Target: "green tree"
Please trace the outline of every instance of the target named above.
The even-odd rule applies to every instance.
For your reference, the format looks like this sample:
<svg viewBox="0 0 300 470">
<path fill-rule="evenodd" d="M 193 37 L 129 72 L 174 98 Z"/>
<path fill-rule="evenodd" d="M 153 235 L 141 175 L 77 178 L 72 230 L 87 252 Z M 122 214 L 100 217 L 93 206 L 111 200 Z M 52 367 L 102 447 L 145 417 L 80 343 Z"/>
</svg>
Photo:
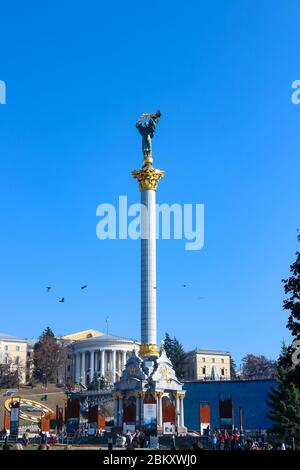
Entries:
<svg viewBox="0 0 300 470">
<path fill-rule="evenodd" d="M 33 361 L 34 367 L 34 377 L 43 382 L 46 387 L 48 382 L 58 382 L 59 371 L 64 371 L 67 363 L 67 350 L 55 337 L 53 332 L 49 326 L 43 332 L 34 347 Z"/>
<path fill-rule="evenodd" d="M 296 251 L 296 258 L 295 262 L 291 264 L 290 269 L 291 274 L 289 278 L 283 280 L 285 294 L 288 296 L 284 301 L 283 306 L 284 309 L 290 312 L 288 319 L 287 326 L 291 333 L 294 340 L 300 340 L 300 252 Z M 294 350 L 292 346 L 287 347 L 286 354 L 279 359 L 279 364 L 287 369 L 291 369 L 289 373 L 290 379 L 294 381 L 299 388 L 300 386 L 300 360 L 293 364 L 292 358 Z M 299 243 L 300 241 L 300 235 L 297 236 Z M 299 360 L 299 353 L 297 358 Z"/>
<path fill-rule="evenodd" d="M 183 378 L 184 370 L 184 363 L 186 359 L 186 353 L 182 345 L 176 337 L 171 338 L 171 336 L 167 333 L 165 333 L 164 344 L 164 348 L 167 356 L 171 361 L 177 377 L 179 379 Z"/>
<path fill-rule="evenodd" d="M 98 390 L 98 375 L 96 371 L 95 370 L 93 378 L 88 385 L 88 390 Z"/>
<path fill-rule="evenodd" d="M 235 362 L 233 358 L 232 357 L 231 355 L 230 357 L 230 373 L 231 379 L 235 379 L 237 376 L 237 367 Z"/>
<path fill-rule="evenodd" d="M 285 441 L 291 444 L 294 437 L 296 449 L 300 449 L 300 390 L 289 378 L 289 371 L 280 366 L 278 368 L 277 383 L 277 387 L 271 389 L 268 398 L 267 403 L 271 411 L 268 413 L 268 417 L 273 421 L 273 426 L 272 431 L 280 436 Z"/>
<path fill-rule="evenodd" d="M 54 338 L 55 336 L 53 331 L 49 326 L 45 328 L 42 333 L 40 337 L 41 338 L 50 337 Z"/>
<path fill-rule="evenodd" d="M 242 370 L 243 378 L 249 379 L 266 378 L 271 378 L 276 376 L 277 372 L 277 362 L 267 358 L 262 355 L 257 356 L 253 354 L 247 354 L 242 360 Z"/>
</svg>

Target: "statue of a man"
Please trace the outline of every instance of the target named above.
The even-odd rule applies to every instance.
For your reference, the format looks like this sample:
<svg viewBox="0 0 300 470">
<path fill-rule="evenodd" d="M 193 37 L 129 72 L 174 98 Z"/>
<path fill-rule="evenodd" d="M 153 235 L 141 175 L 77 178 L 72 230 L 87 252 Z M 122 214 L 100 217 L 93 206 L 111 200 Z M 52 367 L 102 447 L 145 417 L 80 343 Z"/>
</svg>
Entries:
<svg viewBox="0 0 300 470">
<path fill-rule="evenodd" d="M 142 148 L 145 162 L 149 160 L 147 159 L 152 156 L 152 144 L 151 139 L 153 138 L 156 126 L 161 115 L 159 109 L 156 114 L 142 114 L 136 124 L 136 127 L 142 136 L 143 137 L 142 142 Z M 144 119 L 149 118 L 151 119 L 143 124 Z"/>
</svg>

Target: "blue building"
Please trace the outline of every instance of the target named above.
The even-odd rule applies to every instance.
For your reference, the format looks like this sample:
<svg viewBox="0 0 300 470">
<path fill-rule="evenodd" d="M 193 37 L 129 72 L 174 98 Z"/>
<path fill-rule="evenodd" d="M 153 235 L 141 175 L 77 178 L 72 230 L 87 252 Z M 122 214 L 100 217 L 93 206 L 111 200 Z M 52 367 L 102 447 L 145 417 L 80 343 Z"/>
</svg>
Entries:
<svg viewBox="0 0 300 470">
<path fill-rule="evenodd" d="M 276 387 L 276 381 L 273 379 L 263 379 L 259 380 L 212 381 L 186 382 L 184 386 L 186 393 L 184 402 L 185 424 L 189 430 L 200 431 L 200 402 L 209 402 L 210 407 L 211 429 L 220 427 L 220 423 L 219 400 L 225 397 L 231 397 L 233 406 L 234 426 L 239 428 L 239 409 L 242 408 L 244 430 L 255 430 L 259 429 L 266 430 L 272 427 L 272 423 L 267 416 L 269 408 L 266 402 L 269 393 L 272 387 Z"/>
</svg>

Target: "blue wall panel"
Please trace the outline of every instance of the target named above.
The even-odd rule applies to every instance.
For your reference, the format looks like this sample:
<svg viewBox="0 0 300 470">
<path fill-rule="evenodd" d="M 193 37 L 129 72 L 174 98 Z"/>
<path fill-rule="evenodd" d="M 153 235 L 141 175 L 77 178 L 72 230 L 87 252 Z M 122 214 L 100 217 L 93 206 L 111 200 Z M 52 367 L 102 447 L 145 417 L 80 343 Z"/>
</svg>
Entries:
<svg viewBox="0 0 300 470">
<path fill-rule="evenodd" d="M 234 423 L 239 428 L 239 405 L 243 410 L 243 426 L 244 430 L 268 429 L 273 425 L 267 416 L 269 410 L 266 401 L 271 388 L 276 386 L 276 381 L 272 379 L 268 380 L 225 381 L 205 382 L 193 382 L 185 383 L 184 388 L 186 395 L 184 402 L 185 424 L 189 430 L 195 430 L 199 431 L 200 427 L 199 410 L 200 401 L 209 401 L 211 409 L 211 428 L 219 427 L 219 394 L 232 394 L 234 410 Z"/>
</svg>

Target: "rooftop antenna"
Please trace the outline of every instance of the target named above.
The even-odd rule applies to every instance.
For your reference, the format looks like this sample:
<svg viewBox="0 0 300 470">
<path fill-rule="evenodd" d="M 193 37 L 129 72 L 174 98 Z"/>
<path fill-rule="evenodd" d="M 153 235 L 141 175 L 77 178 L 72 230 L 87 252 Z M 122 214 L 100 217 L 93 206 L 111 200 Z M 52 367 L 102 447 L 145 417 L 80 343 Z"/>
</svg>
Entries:
<svg viewBox="0 0 300 470">
<path fill-rule="evenodd" d="M 105 319 L 106 327 L 106 333 L 108 336 L 108 323 L 109 317 L 108 315 Z"/>
</svg>

